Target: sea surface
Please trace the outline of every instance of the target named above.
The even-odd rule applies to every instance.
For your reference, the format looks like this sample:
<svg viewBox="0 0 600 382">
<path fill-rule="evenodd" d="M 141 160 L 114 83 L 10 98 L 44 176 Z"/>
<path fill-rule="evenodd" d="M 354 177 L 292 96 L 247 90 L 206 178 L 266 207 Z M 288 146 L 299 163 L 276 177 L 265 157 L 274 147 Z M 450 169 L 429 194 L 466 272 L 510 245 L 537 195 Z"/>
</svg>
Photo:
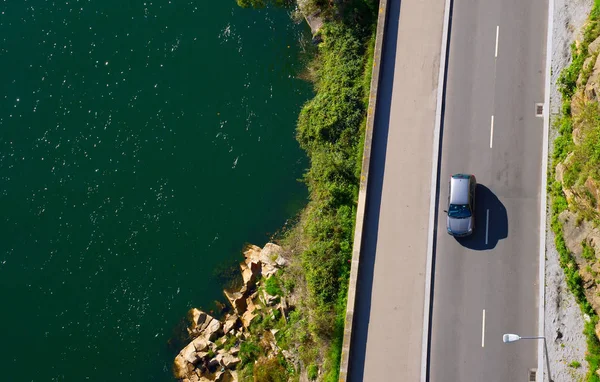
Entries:
<svg viewBox="0 0 600 382">
<path fill-rule="evenodd" d="M 311 85 L 299 79 L 310 34 L 306 25 L 292 23 L 289 9 L 240 9 L 233 0 L 1 0 L 0 11 L 0 381 L 170 381 L 174 347 L 168 345 L 176 327 L 190 307 L 213 309 L 215 300 L 223 300 L 222 289 L 232 266 L 242 260 L 241 249 L 247 241 L 261 246 L 306 204 L 307 188 L 298 180 L 309 163 L 295 140 L 295 124 L 302 104 L 313 95 Z"/>
</svg>

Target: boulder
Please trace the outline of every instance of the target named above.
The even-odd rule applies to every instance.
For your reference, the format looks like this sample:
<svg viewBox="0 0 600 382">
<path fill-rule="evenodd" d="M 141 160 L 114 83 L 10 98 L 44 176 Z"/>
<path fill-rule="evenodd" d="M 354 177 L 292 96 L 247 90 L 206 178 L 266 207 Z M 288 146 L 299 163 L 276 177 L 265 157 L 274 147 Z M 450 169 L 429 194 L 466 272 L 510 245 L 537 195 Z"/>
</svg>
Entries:
<svg viewBox="0 0 600 382">
<path fill-rule="evenodd" d="M 183 357 L 180 352 L 175 358 L 175 360 L 173 366 L 173 371 L 175 378 L 181 379 L 185 377 L 187 374 L 187 365 L 188 363 Z"/>
<path fill-rule="evenodd" d="M 578 116 L 581 112 L 585 103 L 585 95 L 583 91 L 579 90 L 580 91 L 576 91 L 573 95 L 571 99 L 571 113 L 574 118 Z"/>
<path fill-rule="evenodd" d="M 595 205 L 595 209 L 596 211 L 600 211 L 600 186 L 597 181 L 596 181 L 590 177 L 588 177 L 585 182 L 585 187 L 589 192 L 591 195 L 593 199 L 593 201 L 592 205 Z"/>
<path fill-rule="evenodd" d="M 193 364 L 197 362 L 198 360 L 196 353 L 197 352 L 195 346 L 193 342 L 190 342 L 188 345 L 181 350 L 180 354 L 183 358 L 183 359 L 189 363 Z"/>
<path fill-rule="evenodd" d="M 600 37 L 598 38 L 597 38 L 592 42 L 588 45 L 588 53 L 591 55 L 589 56 L 596 54 L 594 53 L 600 52 Z"/>
<path fill-rule="evenodd" d="M 581 244 L 584 239 L 592 232 L 593 228 L 591 224 L 585 221 L 577 225 L 577 218 L 575 214 L 565 209 L 559 216 L 559 219 L 562 224 L 565 243 L 567 248 L 574 256 L 578 264 L 582 264 L 581 256 L 583 249 Z"/>
<path fill-rule="evenodd" d="M 205 331 L 208 326 L 211 325 L 212 322 L 216 320 L 212 317 L 208 316 L 206 320 L 203 322 L 201 326 L 199 326 L 199 330 L 202 332 Z"/>
<path fill-rule="evenodd" d="M 258 263 L 260 260 L 261 248 L 255 245 L 248 245 L 244 248 L 243 252 L 245 259 L 246 264 L 248 264 L 252 262 Z"/>
<path fill-rule="evenodd" d="M 279 299 L 279 297 L 277 296 L 273 296 L 267 293 L 266 290 L 263 289 L 261 299 L 263 303 L 267 306 L 271 306 L 275 304 Z"/>
<path fill-rule="evenodd" d="M 198 358 L 198 359 L 202 360 L 207 357 L 209 353 L 205 351 L 200 351 L 202 352 L 197 352 L 196 355 Z"/>
<path fill-rule="evenodd" d="M 587 81 L 585 85 L 584 94 L 584 100 L 589 101 L 593 101 L 597 100 L 597 96 L 600 92 L 600 56 L 598 56 L 593 66 L 592 72 Z M 586 59 L 586 63 L 589 65 L 583 67 L 584 72 L 588 68 L 590 63 Z"/>
<path fill-rule="evenodd" d="M 203 331 L 202 336 L 206 339 L 210 341 L 214 341 L 219 335 L 221 330 L 221 322 L 215 319 L 210 322 L 210 323 L 208 327 Z"/>
<path fill-rule="evenodd" d="M 247 309 L 246 300 L 245 294 L 246 288 L 242 288 L 243 291 L 234 292 L 226 290 L 224 292 L 226 297 L 232 306 L 232 307 L 237 314 L 240 315 Z"/>
<path fill-rule="evenodd" d="M 245 311 L 241 318 L 242 324 L 245 328 L 248 328 L 250 325 L 252 321 L 256 316 L 257 315 L 249 311 Z"/>
<path fill-rule="evenodd" d="M 208 346 L 207 339 L 202 336 L 200 336 L 193 340 L 191 344 L 195 347 L 195 351 L 197 352 L 201 352 L 205 350 Z"/>
<path fill-rule="evenodd" d="M 238 315 L 234 314 L 227 317 L 224 324 L 223 331 L 226 335 L 232 329 L 238 328 L 237 327 L 239 322 L 239 318 Z"/>
<path fill-rule="evenodd" d="M 275 244 L 271 243 L 267 243 L 261 251 L 260 254 L 260 259 L 262 266 L 262 270 L 261 272 L 263 276 L 268 278 L 277 272 L 277 261 L 282 251 L 281 247 Z M 282 262 L 282 260 L 279 261 Z"/>
<path fill-rule="evenodd" d="M 216 355 L 216 359 L 223 367 L 228 368 L 232 368 L 234 367 L 242 361 L 238 358 L 226 352 L 225 353 Z"/>
<path fill-rule="evenodd" d="M 223 370 L 225 371 L 220 371 L 215 374 L 215 378 L 214 381 L 217 382 L 237 382 L 237 374 L 235 378 L 234 378 L 232 374 L 232 371 L 228 370 Z"/>
<path fill-rule="evenodd" d="M 260 272 L 260 264 L 252 262 L 248 264 L 241 262 L 240 267 L 244 284 L 248 289 L 251 289 L 257 278 Z"/>
<path fill-rule="evenodd" d="M 212 368 L 219 366 L 219 363 L 216 358 L 211 358 L 207 363 L 207 367 Z"/>
<path fill-rule="evenodd" d="M 205 313 L 196 308 L 192 308 L 188 313 L 188 317 L 190 318 L 191 324 L 191 329 L 193 330 L 202 325 L 209 316 Z"/>
<path fill-rule="evenodd" d="M 275 261 L 277 266 L 280 268 L 287 266 L 288 262 L 285 258 L 280 255 L 279 255 Z"/>
</svg>

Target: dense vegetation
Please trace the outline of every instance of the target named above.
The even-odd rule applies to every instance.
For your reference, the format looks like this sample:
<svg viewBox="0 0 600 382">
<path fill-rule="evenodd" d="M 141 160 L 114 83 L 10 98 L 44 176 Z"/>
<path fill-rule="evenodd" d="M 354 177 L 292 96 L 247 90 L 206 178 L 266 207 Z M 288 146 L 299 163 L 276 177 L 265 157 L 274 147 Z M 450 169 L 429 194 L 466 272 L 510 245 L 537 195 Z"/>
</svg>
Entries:
<svg viewBox="0 0 600 382">
<path fill-rule="evenodd" d="M 296 308 L 287 318 L 279 317 L 252 323 L 253 340 L 245 345 L 240 352 L 242 356 L 241 379 L 255 377 L 262 381 L 279 381 L 285 375 L 293 379 L 298 377 L 297 372 L 288 366 L 283 359 L 267 361 L 261 358 L 260 333 L 266 329 L 277 329 L 277 345 L 284 349 L 296 349 L 309 379 L 334 382 L 338 379 L 353 238 L 362 159 L 362 152 L 370 86 L 378 0 L 349 0 L 332 2 L 325 0 L 306 0 L 305 7 L 319 8 L 326 20 L 320 32 L 321 42 L 304 75 L 314 83 L 315 97 L 304 105 L 298 120 L 297 138 L 310 160 L 310 166 L 304 176 L 310 195 L 308 204 L 299 217 L 295 226 L 279 238 L 285 248 L 292 253 L 291 264 L 279 278 L 265 281 L 265 288 L 272 294 L 295 295 Z M 258 7 L 270 4 L 287 4 L 286 0 L 236 0 L 243 7 Z M 260 371 L 255 367 L 260 363 Z"/>
<path fill-rule="evenodd" d="M 554 143 L 553 159 L 548 186 L 551 199 L 551 227 L 555 235 L 555 242 L 561 265 L 565 273 L 568 287 L 575 297 L 583 313 L 587 314 L 591 319 L 585 323 L 584 332 L 586 336 L 588 349 L 586 356 L 589 366 L 587 381 L 600 382 L 600 377 L 596 372 L 600 366 L 600 343 L 595 332 L 595 326 L 600 318 L 587 300 L 577 264 L 566 246 L 561 224 L 558 217 L 560 213 L 569 208 L 583 214 L 586 219 L 596 220 L 590 210 L 574 205 L 569 205 L 563 191 L 563 184 L 554 179 L 556 166 L 567 158 L 570 153 L 574 153 L 563 175 L 563 182 L 566 187 L 580 186 L 589 177 L 600 181 L 598 170 L 600 165 L 600 114 L 597 101 L 583 104 L 575 117 L 571 107 L 572 101 L 580 85 L 585 86 L 590 75 L 597 55 L 591 61 L 591 65 L 583 66 L 589 56 L 588 45 L 600 35 L 600 0 L 596 0 L 584 33 L 584 39 L 579 45 L 573 44 L 572 48 L 573 58 L 571 64 L 561 72 L 559 79 L 559 87 L 562 97 L 561 115 L 555 124 L 559 134 Z M 575 145 L 572 138 L 574 124 L 580 129 L 580 145 Z M 584 257 L 589 255 L 590 248 L 584 245 Z"/>
</svg>

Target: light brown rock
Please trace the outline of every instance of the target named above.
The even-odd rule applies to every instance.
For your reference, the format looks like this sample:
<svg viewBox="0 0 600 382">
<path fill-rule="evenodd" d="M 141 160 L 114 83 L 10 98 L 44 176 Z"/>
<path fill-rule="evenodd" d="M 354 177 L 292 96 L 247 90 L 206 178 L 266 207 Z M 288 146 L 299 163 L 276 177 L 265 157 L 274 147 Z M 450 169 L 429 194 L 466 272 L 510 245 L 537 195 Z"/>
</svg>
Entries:
<svg viewBox="0 0 600 382">
<path fill-rule="evenodd" d="M 255 245 L 248 245 L 244 248 L 243 253 L 244 254 L 246 261 L 246 265 L 250 262 L 259 262 L 260 258 L 261 248 Z"/>
<path fill-rule="evenodd" d="M 187 374 L 187 365 L 188 363 L 183 357 L 180 352 L 175 358 L 173 366 L 173 371 L 175 378 L 180 378 L 178 379 L 184 378 Z"/>
<path fill-rule="evenodd" d="M 567 210 L 558 215 L 563 226 L 563 230 L 565 241 L 567 248 L 575 257 L 579 265 L 582 265 L 581 256 L 583 249 L 581 244 L 591 232 L 594 228 L 588 222 L 584 221 L 577 225 L 577 216 L 573 213 Z"/>
<path fill-rule="evenodd" d="M 220 371 L 215 374 L 215 382 L 233 382 L 238 381 L 236 377 L 235 380 L 230 370 L 226 370 L 224 371 Z"/>
<path fill-rule="evenodd" d="M 277 260 L 280 255 L 282 251 L 281 247 L 273 243 L 267 243 L 263 248 L 260 253 L 260 260 L 262 264 L 262 275 L 267 278 L 271 276 L 277 272 Z"/>
<path fill-rule="evenodd" d="M 207 314 L 195 308 L 192 308 L 188 313 L 188 317 L 190 317 L 190 319 L 192 326 L 192 330 L 202 325 L 208 316 Z"/>
<path fill-rule="evenodd" d="M 592 72 L 587 81 L 585 85 L 584 94 L 584 101 L 593 101 L 597 100 L 597 96 L 600 92 L 600 56 L 595 58 L 596 60 L 593 67 Z M 583 66 L 583 72 L 589 67 L 589 63 L 586 59 L 588 66 Z"/>
<path fill-rule="evenodd" d="M 234 367 L 242 361 L 238 358 L 226 352 L 225 353 L 216 355 L 216 359 L 223 367 L 228 368 Z"/>
<path fill-rule="evenodd" d="M 240 262 L 240 266 L 242 277 L 244 284 L 247 288 L 250 288 L 252 284 L 256 282 L 256 276 L 252 271 L 249 265 L 244 262 Z M 249 264 L 253 264 L 255 269 L 257 269 L 258 265 L 254 263 Z"/>
<path fill-rule="evenodd" d="M 588 52 L 591 56 L 592 55 L 597 52 L 600 52 L 600 37 L 598 38 L 597 38 L 592 42 L 588 45 Z"/>
<path fill-rule="evenodd" d="M 224 324 L 223 331 L 226 334 L 230 332 L 233 329 L 237 328 L 239 322 L 239 318 L 238 315 L 234 314 L 227 317 Z"/>
<path fill-rule="evenodd" d="M 263 289 L 261 299 L 263 303 L 267 306 L 273 306 L 279 299 L 279 297 L 277 296 L 273 296 L 267 293 L 266 290 Z"/>
<path fill-rule="evenodd" d="M 247 309 L 246 310 L 247 312 L 254 313 L 254 312 L 257 308 L 257 307 L 254 303 L 252 297 L 248 297 L 246 300 Z"/>
<path fill-rule="evenodd" d="M 585 185 L 586 188 L 592 196 L 594 200 L 595 209 L 597 212 L 600 211 L 600 187 L 597 181 L 596 181 L 590 177 L 589 176 L 586 180 Z"/>
<path fill-rule="evenodd" d="M 196 349 L 192 341 L 187 346 L 183 348 L 180 353 L 184 360 L 188 362 L 193 364 L 198 361 L 198 359 L 196 355 Z"/>
<path fill-rule="evenodd" d="M 245 288 L 242 288 L 242 291 L 231 291 L 225 290 L 224 292 L 226 297 L 230 303 L 235 312 L 239 315 L 243 314 L 243 313 L 247 308 L 246 302 L 246 298 L 244 292 L 246 291 Z"/>
<path fill-rule="evenodd" d="M 245 328 L 248 328 L 250 325 L 252 321 L 256 316 L 256 315 L 249 311 L 244 312 L 244 313 L 241 318 L 242 324 Z"/>
<path fill-rule="evenodd" d="M 219 320 L 213 319 L 210 323 L 208 327 L 203 331 L 203 337 L 208 340 L 210 341 L 214 341 L 219 335 L 221 331 L 221 323 Z"/>
<path fill-rule="evenodd" d="M 202 337 L 198 337 L 192 341 L 193 346 L 194 346 L 196 351 L 199 352 L 203 351 L 207 348 L 208 344 L 206 339 L 205 338 L 201 336 Z"/>
</svg>

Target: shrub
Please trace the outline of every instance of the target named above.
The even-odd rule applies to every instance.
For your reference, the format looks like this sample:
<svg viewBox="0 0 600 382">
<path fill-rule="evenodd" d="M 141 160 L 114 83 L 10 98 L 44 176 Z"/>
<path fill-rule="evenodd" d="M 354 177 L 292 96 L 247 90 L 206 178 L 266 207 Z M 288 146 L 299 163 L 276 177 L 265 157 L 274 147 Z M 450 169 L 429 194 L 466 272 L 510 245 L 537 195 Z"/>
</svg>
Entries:
<svg viewBox="0 0 600 382">
<path fill-rule="evenodd" d="M 318 375 L 318 368 L 316 364 L 312 364 L 308 366 L 307 371 L 308 379 L 312 381 L 317 379 Z"/>
<path fill-rule="evenodd" d="M 287 374 L 285 366 L 282 363 L 280 359 L 275 357 L 271 358 L 261 357 L 255 365 L 254 370 L 254 376 L 256 381 L 267 382 L 287 382 Z"/>
<path fill-rule="evenodd" d="M 241 366 L 246 364 L 251 363 L 258 358 L 261 353 L 258 345 L 250 341 L 243 341 L 240 346 L 239 357 L 241 361 Z"/>
<path fill-rule="evenodd" d="M 280 283 L 279 278 L 275 275 L 273 275 L 265 280 L 265 289 L 268 294 L 274 296 L 281 296 L 284 294 L 283 293 L 280 287 Z"/>
</svg>

